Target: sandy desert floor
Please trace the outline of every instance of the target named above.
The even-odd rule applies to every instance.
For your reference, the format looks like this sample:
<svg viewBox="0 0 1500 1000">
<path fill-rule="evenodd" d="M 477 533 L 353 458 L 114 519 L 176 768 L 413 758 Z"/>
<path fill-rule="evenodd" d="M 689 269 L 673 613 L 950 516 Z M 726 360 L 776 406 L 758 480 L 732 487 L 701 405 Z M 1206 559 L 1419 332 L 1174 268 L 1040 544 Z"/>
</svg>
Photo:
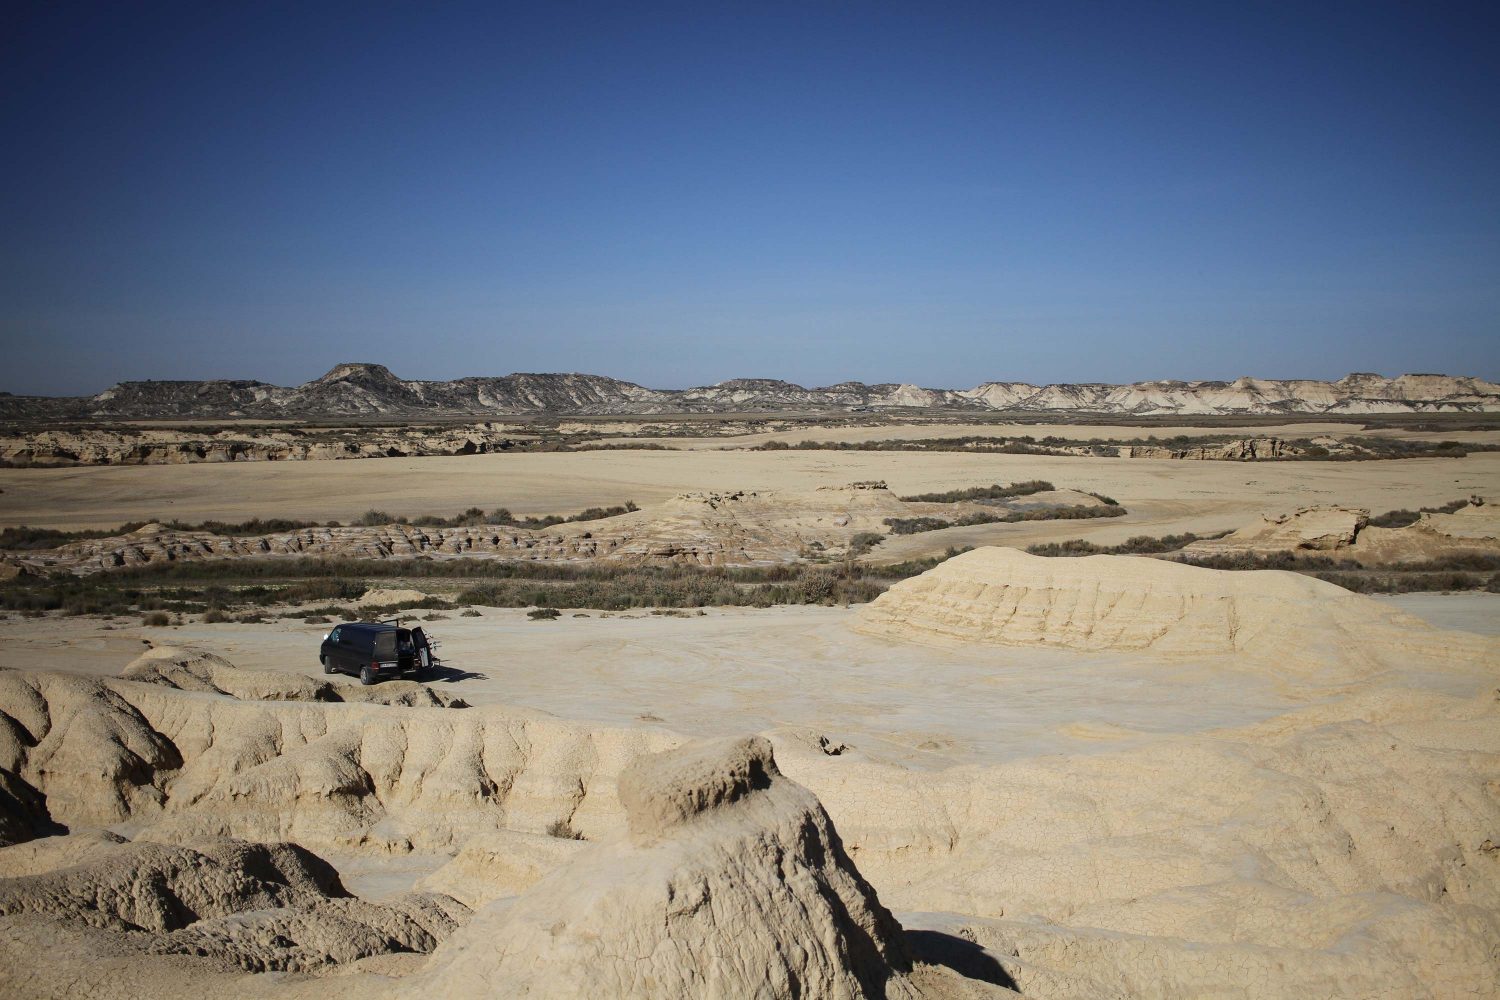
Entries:
<svg viewBox="0 0 1500 1000">
<path fill-rule="evenodd" d="M 804 490 L 865 480 L 885 480 L 898 495 L 1043 478 L 1062 486 L 1107 493 L 1129 509 L 1127 517 L 1095 522 L 1032 522 L 964 527 L 892 538 L 876 554 L 892 561 L 942 551 L 952 545 L 1017 545 L 1081 536 L 1110 545 L 1133 535 L 1234 529 L 1263 513 L 1282 513 L 1312 503 L 1342 503 L 1382 510 L 1439 504 L 1476 493 L 1495 493 L 1500 482 L 1500 453 L 1478 453 L 1465 458 L 1362 462 L 1241 463 L 947 454 L 807 452 L 623 451 L 318 462 L 0 470 L 0 523 L 56 527 L 113 527 L 131 519 L 240 520 L 260 516 L 349 521 L 373 507 L 404 515 L 452 514 L 471 506 L 508 508 L 517 513 L 563 513 L 594 505 L 658 502 L 691 490 Z"/>
<path fill-rule="evenodd" d="M 1348 685 L 1275 676 L 1222 657 L 1166 661 L 1148 654 L 1002 647 L 936 649 L 885 642 L 851 630 L 857 609 L 781 606 L 773 609 L 714 609 L 684 618 L 636 612 L 572 612 L 553 622 L 531 622 L 520 609 L 485 609 L 479 617 L 420 623 L 442 642 L 443 661 L 457 676 L 435 685 L 473 704 L 522 704 L 568 719 L 611 726 L 661 725 L 688 736 L 711 737 L 797 726 L 857 748 L 874 760 L 924 768 L 1121 748 L 1158 737 L 1246 724 L 1347 693 Z M 9 619 L 0 622 L 0 668 L 114 676 L 149 643 L 211 649 L 242 668 L 293 672 L 322 679 L 315 649 L 329 627 L 287 620 L 263 624 L 200 624 L 155 628 L 87 618 Z M 1500 594 L 1407 594 L 1377 600 L 1449 629 L 1500 635 Z M 1412 672 L 1401 683 L 1459 696 L 1472 697 L 1495 679 L 1490 672 Z M 355 678 L 335 674 L 333 684 L 358 686 Z"/>
</svg>

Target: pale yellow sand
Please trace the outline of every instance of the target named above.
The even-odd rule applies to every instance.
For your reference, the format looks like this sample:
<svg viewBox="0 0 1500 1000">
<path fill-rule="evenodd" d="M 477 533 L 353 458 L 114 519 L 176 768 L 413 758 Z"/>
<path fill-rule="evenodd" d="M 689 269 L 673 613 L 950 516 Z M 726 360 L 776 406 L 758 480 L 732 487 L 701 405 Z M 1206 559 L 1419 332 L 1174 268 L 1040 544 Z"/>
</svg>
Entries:
<svg viewBox="0 0 1500 1000">
<path fill-rule="evenodd" d="M 593 505 L 657 502 L 693 490 L 798 490 L 883 478 L 899 495 L 1043 477 L 1056 485 L 1103 492 L 1119 500 L 1132 514 L 1116 521 L 991 525 L 891 540 L 881 555 L 940 549 L 951 542 L 1013 544 L 1060 537 L 1098 537 L 1113 542 L 1131 534 L 1236 528 L 1261 512 L 1280 512 L 1320 501 L 1349 504 L 1379 510 L 1435 504 L 1474 493 L 1500 493 L 1500 453 L 1475 454 L 1466 458 L 1334 463 L 1296 462 L 1256 464 L 990 455 L 826 452 L 748 453 L 708 452 L 591 452 L 317 462 L 55 469 L 0 470 L 0 524 L 66 527 L 114 527 L 124 521 L 157 518 L 242 520 L 253 516 L 350 521 L 372 507 L 410 516 L 504 506 L 519 514 L 575 511 Z"/>
</svg>

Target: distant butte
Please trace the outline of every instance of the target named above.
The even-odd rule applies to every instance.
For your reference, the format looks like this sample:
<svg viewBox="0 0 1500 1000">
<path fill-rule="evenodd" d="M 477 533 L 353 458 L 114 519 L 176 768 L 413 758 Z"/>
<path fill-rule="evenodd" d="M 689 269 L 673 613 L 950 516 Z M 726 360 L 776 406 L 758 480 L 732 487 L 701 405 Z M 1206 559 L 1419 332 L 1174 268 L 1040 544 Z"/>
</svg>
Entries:
<svg viewBox="0 0 1500 1000">
<path fill-rule="evenodd" d="M 962 412 L 1016 411 L 1137 415 L 1362 414 L 1500 411 L 1500 384 L 1473 377 L 1421 374 L 1393 377 L 1358 372 L 1334 381 L 1240 378 L 1230 382 L 1159 380 L 1126 384 L 986 382 L 969 389 L 922 388 L 913 384 L 844 382 L 814 389 L 775 379 L 747 378 L 680 390 L 658 390 L 604 376 L 570 373 L 515 373 L 503 376 L 472 376 L 449 381 L 405 380 L 378 363 L 343 363 L 318 378 L 292 388 L 249 380 L 159 381 L 122 382 L 92 397 L 0 396 L 0 419 L 311 418 L 330 416 L 402 416 L 571 414 L 585 415 L 752 412 L 821 409 L 939 409 Z"/>
</svg>

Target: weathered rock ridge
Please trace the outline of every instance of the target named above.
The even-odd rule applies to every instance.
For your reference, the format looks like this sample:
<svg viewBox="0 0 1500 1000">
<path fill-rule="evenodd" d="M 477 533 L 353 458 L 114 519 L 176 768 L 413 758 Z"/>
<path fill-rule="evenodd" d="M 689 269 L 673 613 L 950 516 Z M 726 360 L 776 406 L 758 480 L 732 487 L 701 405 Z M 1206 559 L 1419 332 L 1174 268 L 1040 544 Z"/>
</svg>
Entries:
<svg viewBox="0 0 1500 1000">
<path fill-rule="evenodd" d="M 774 379 L 734 379 L 710 386 L 660 391 L 598 375 L 518 373 L 499 377 L 472 377 L 443 382 L 400 379 L 380 364 L 340 364 L 318 379 L 291 388 L 250 381 L 127 382 L 89 397 L 31 397 L 0 394 L 0 419 L 303 417 L 339 415 L 504 414 L 543 413 L 575 414 L 721 412 L 807 408 L 943 408 L 1145 414 L 1320 413 L 1384 413 L 1500 410 L 1500 385 L 1473 377 L 1409 374 L 1393 378 L 1359 373 L 1334 381 L 1240 378 L 1230 382 L 1161 380 L 1120 385 L 1090 383 L 1037 385 L 1018 382 L 985 382 L 971 389 L 931 389 L 908 384 L 841 383 L 813 389 Z"/>
</svg>

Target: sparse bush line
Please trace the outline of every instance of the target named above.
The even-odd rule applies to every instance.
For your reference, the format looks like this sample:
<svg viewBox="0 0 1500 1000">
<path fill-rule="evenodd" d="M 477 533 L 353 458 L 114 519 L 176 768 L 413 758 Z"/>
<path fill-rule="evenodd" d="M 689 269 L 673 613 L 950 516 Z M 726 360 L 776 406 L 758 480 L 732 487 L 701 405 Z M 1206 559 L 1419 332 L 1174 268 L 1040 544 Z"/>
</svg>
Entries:
<svg viewBox="0 0 1500 1000">
<path fill-rule="evenodd" d="M 961 551 L 950 548 L 945 555 L 882 566 L 850 561 L 824 565 L 788 564 L 761 567 L 635 566 L 616 564 L 560 564 L 482 560 L 216 560 L 142 567 L 94 577 L 24 578 L 0 585 L 0 609 L 26 613 L 117 614 L 154 611 L 209 615 L 224 621 L 231 610 L 324 603 L 297 613 L 340 619 L 378 616 L 416 609 L 453 610 L 467 605 L 612 610 L 637 608 L 859 603 L 873 599 L 892 583 L 925 571 Z M 464 583 L 455 599 L 433 596 L 381 607 L 354 609 L 347 604 L 366 594 L 369 579 L 453 579 Z"/>
<path fill-rule="evenodd" d="M 278 518 L 253 518 L 243 522 L 206 521 L 191 523 L 176 520 L 127 522 L 113 529 L 90 529 L 68 530 L 22 526 L 0 529 L 0 549 L 31 550 L 54 548 L 73 541 L 108 538 L 131 533 L 151 523 L 160 523 L 166 528 L 179 531 L 199 531 L 228 536 L 249 536 L 283 533 L 321 527 L 335 528 L 344 526 L 337 520 L 323 522 Z M 589 508 L 576 514 L 517 518 L 505 507 L 487 513 L 476 506 L 452 517 L 423 515 L 413 518 L 376 509 L 369 510 L 352 522 L 352 526 L 380 526 L 396 524 L 424 527 L 459 527 L 489 525 L 540 530 L 560 524 L 602 519 L 640 510 L 633 501 L 622 505 Z"/>
<path fill-rule="evenodd" d="M 1122 516 L 1128 511 L 1117 504 L 1106 506 L 1084 506 L 1048 507 L 997 514 L 978 512 L 953 519 L 933 517 L 899 518 L 887 518 L 884 523 L 891 528 L 892 534 L 905 535 L 949 528 L 994 523 L 1013 523 L 1043 520 L 1107 518 Z"/>
<path fill-rule="evenodd" d="M 1229 531 L 1223 531 L 1202 536 L 1191 532 L 1181 534 L 1156 537 L 1144 535 L 1134 536 L 1117 545 L 1109 546 L 1095 544 L 1083 539 L 1073 539 L 1060 542 L 1039 543 L 1028 547 L 1026 551 L 1031 554 L 1052 557 L 1103 554 L 1156 554 L 1178 550 L 1195 541 L 1224 537 Z"/>
<path fill-rule="evenodd" d="M 886 439 L 871 441 L 818 441 L 809 439 L 796 443 L 772 441 L 747 449 L 759 451 L 808 450 L 865 451 L 925 451 L 1031 455 L 1057 457 L 1118 457 L 1121 448 L 1161 448 L 1180 451 L 1223 445 L 1257 435 L 1251 433 L 1117 439 L 1072 439 L 1053 436 L 969 436 L 922 439 Z M 1468 453 L 1500 450 L 1500 444 L 1447 441 L 1433 442 L 1370 436 L 1351 436 L 1341 439 L 1352 451 L 1334 452 L 1305 438 L 1282 439 L 1299 453 L 1276 458 L 1257 458 L 1248 461 L 1359 461 L 1416 458 L 1464 458 Z M 1241 461 L 1246 459 L 1210 459 Z"/>
<path fill-rule="evenodd" d="M 919 494 L 899 498 L 907 502 L 952 503 L 993 499 L 1004 499 L 1029 495 L 1056 489 L 1052 483 L 1042 480 L 1032 480 L 1004 486 L 998 483 L 988 486 L 960 489 L 938 493 Z"/>
</svg>

